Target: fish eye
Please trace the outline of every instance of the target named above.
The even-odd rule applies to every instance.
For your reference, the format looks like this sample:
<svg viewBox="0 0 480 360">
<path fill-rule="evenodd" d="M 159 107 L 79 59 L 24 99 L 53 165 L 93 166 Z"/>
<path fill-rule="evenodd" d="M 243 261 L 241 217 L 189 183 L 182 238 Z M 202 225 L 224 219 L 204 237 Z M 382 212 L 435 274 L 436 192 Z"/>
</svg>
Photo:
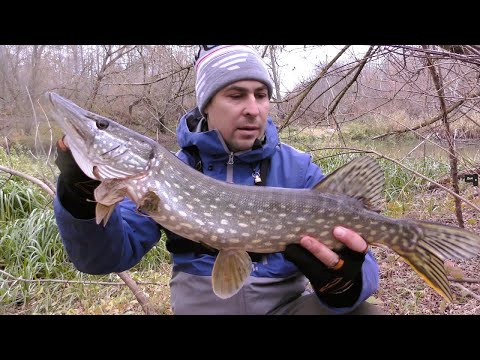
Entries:
<svg viewBox="0 0 480 360">
<path fill-rule="evenodd" d="M 96 121 L 96 125 L 98 129 L 103 130 L 107 129 L 109 125 L 109 122 L 107 120 L 103 119 L 97 119 Z"/>
</svg>

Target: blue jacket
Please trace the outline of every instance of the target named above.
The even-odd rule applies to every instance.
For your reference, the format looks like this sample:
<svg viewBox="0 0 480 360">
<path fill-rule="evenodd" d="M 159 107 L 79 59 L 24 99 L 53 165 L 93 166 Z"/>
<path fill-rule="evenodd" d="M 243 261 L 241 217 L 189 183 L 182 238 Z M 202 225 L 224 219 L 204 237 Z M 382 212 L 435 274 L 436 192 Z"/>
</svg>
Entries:
<svg viewBox="0 0 480 360">
<path fill-rule="evenodd" d="M 252 150 L 231 153 L 216 130 L 202 131 L 202 120 L 195 108 L 180 119 L 177 129 L 177 140 L 182 150 L 176 155 L 184 162 L 194 166 L 196 161 L 190 152 L 183 150 L 195 146 L 198 150 L 205 174 L 214 178 L 239 184 L 254 185 L 253 171 L 257 170 L 261 159 L 270 158 L 271 163 L 266 181 L 267 186 L 294 188 L 311 188 L 324 178 L 320 168 L 311 161 L 311 156 L 279 141 L 277 130 L 272 120 L 268 118 L 265 142 Z M 78 270 L 90 274 L 104 274 L 127 270 L 136 265 L 147 252 L 160 240 L 162 227 L 149 218 L 138 214 L 135 209 L 136 205 L 129 199 L 124 200 L 117 206 L 105 227 L 96 225 L 95 220 L 81 220 L 73 217 L 56 198 L 54 202 L 55 215 L 62 240 L 69 257 Z M 199 275 L 211 275 L 215 257 L 205 254 L 183 253 L 173 253 L 173 270 Z M 295 265 L 285 259 L 281 253 L 273 253 L 264 257 L 263 261 L 254 263 L 253 276 L 279 278 L 287 277 L 298 271 Z M 357 302 L 350 309 L 341 309 L 348 312 L 369 297 L 378 288 L 378 266 L 372 254 L 368 253 L 363 265 L 363 289 Z M 170 242 L 175 241 L 175 235 L 167 232 Z"/>
</svg>

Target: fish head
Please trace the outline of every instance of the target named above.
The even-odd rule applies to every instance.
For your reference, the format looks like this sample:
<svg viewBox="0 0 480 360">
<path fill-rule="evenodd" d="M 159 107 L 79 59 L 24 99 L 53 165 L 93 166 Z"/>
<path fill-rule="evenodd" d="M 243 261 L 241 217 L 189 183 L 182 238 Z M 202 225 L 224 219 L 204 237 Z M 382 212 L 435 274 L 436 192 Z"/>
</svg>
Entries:
<svg viewBox="0 0 480 360">
<path fill-rule="evenodd" d="M 53 92 L 47 92 L 42 100 L 50 115 L 62 129 L 65 135 L 65 142 L 70 149 L 75 160 L 84 173 L 91 178 L 102 181 L 108 179 L 122 179 L 139 177 L 147 172 L 155 155 L 156 144 L 152 139 L 132 131 L 111 119 L 91 112 L 80 107 L 71 101 Z"/>
</svg>

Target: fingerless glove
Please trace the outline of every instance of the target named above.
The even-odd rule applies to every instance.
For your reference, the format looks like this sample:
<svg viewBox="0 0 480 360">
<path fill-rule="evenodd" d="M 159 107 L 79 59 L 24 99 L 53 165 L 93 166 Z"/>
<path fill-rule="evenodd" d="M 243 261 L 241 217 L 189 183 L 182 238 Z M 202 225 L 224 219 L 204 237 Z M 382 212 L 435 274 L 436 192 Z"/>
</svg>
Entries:
<svg viewBox="0 0 480 360">
<path fill-rule="evenodd" d="M 311 252 L 299 245 L 295 244 L 289 244 L 284 251 L 284 257 L 296 265 L 301 272 L 309 279 L 313 289 L 320 300 L 330 306 L 335 307 L 351 307 L 357 300 L 362 289 L 362 267 L 365 257 L 365 253 L 356 252 L 346 247 L 337 252 L 344 264 L 337 270 L 328 267 L 315 257 Z"/>
<path fill-rule="evenodd" d="M 57 196 L 61 203 L 75 218 L 82 219 L 90 219 L 95 217 L 95 211 L 96 203 L 94 197 L 94 191 L 101 181 L 94 180 L 86 176 L 75 161 L 70 150 L 63 145 L 63 139 L 57 141 L 56 145 L 57 151 L 57 155 L 55 162 L 60 171 L 57 186 Z"/>
</svg>

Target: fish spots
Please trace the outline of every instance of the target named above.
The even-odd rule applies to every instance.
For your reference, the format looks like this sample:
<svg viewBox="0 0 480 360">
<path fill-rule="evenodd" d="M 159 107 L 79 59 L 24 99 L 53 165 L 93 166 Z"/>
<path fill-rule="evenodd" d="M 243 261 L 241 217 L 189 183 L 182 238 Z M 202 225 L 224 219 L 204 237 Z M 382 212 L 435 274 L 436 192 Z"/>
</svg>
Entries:
<svg viewBox="0 0 480 360">
<path fill-rule="evenodd" d="M 216 242 L 218 240 L 218 236 L 214 235 L 213 234 L 210 238 L 211 241 Z"/>
<path fill-rule="evenodd" d="M 177 197 L 173 197 L 172 199 L 174 202 L 178 202 L 178 198 Z"/>
<path fill-rule="evenodd" d="M 217 206 L 212 204 L 209 206 L 214 209 L 217 209 Z"/>
<path fill-rule="evenodd" d="M 164 170 L 160 170 L 160 174 L 165 175 L 165 174 Z"/>
<path fill-rule="evenodd" d="M 190 185 L 189 187 L 192 191 L 193 189 L 194 191 L 195 187 L 194 185 Z"/>
<path fill-rule="evenodd" d="M 244 210 L 245 214 L 250 215 L 253 213 L 249 210 L 245 210 L 245 212 Z"/>
<path fill-rule="evenodd" d="M 296 220 L 299 221 L 306 221 L 306 218 L 302 217 L 297 217 Z"/>
<path fill-rule="evenodd" d="M 248 227 L 248 224 L 242 223 L 238 223 L 238 226 L 243 227 Z"/>
<path fill-rule="evenodd" d="M 275 226 L 274 230 L 281 230 L 283 227 L 283 225 L 279 225 Z"/>
<path fill-rule="evenodd" d="M 199 219 L 195 219 L 194 221 L 200 225 L 202 226 L 206 224 L 205 223 Z"/>
<path fill-rule="evenodd" d="M 328 231 L 324 231 L 320 233 L 319 236 L 321 237 L 325 237 L 331 232 Z"/>
<path fill-rule="evenodd" d="M 167 204 L 164 204 L 164 207 L 167 211 L 171 211 L 171 207 Z"/>
<path fill-rule="evenodd" d="M 286 217 L 288 215 L 284 213 L 280 213 L 280 214 L 277 215 L 282 218 L 282 217 Z"/>
<path fill-rule="evenodd" d="M 223 219 L 219 222 L 223 225 L 227 225 L 230 223 L 225 219 Z"/>
<path fill-rule="evenodd" d="M 236 206 L 233 204 L 230 204 L 227 206 L 233 209 L 236 209 Z"/>
<path fill-rule="evenodd" d="M 257 230 L 257 234 L 266 235 L 267 233 L 268 232 L 262 229 L 258 229 L 260 230 Z"/>
<path fill-rule="evenodd" d="M 232 214 L 228 212 L 225 212 L 224 215 L 230 217 L 232 216 Z"/>
<path fill-rule="evenodd" d="M 179 215 L 181 215 L 183 217 L 187 217 L 187 213 L 186 213 L 183 211 L 179 211 Z"/>
<path fill-rule="evenodd" d="M 325 221 L 325 220 L 321 218 L 318 219 L 314 221 L 319 224 L 326 222 Z"/>
<path fill-rule="evenodd" d="M 260 222 L 268 222 L 268 219 L 263 217 L 260 219 Z"/>
<path fill-rule="evenodd" d="M 229 232 L 232 234 L 236 234 L 237 232 L 237 230 L 233 229 L 229 229 Z"/>
<path fill-rule="evenodd" d="M 204 213 L 204 216 L 208 217 L 212 217 L 212 214 L 210 213 Z"/>
<path fill-rule="evenodd" d="M 251 235 L 249 233 L 245 233 L 245 232 L 240 235 L 244 237 L 248 237 Z"/>
<path fill-rule="evenodd" d="M 168 218 L 173 222 L 174 221 L 176 221 L 176 217 L 172 215 Z"/>
<path fill-rule="evenodd" d="M 228 241 L 231 243 L 240 243 L 240 239 L 236 238 L 233 238 Z"/>
<path fill-rule="evenodd" d="M 263 241 L 260 239 L 255 239 L 250 242 L 253 244 L 257 244 Z"/>
<path fill-rule="evenodd" d="M 170 189 L 172 187 L 170 183 L 166 180 L 164 180 L 164 182 Z"/>
<path fill-rule="evenodd" d="M 221 234 L 225 233 L 225 229 L 221 228 L 219 228 L 218 227 L 217 232 Z"/>
</svg>

